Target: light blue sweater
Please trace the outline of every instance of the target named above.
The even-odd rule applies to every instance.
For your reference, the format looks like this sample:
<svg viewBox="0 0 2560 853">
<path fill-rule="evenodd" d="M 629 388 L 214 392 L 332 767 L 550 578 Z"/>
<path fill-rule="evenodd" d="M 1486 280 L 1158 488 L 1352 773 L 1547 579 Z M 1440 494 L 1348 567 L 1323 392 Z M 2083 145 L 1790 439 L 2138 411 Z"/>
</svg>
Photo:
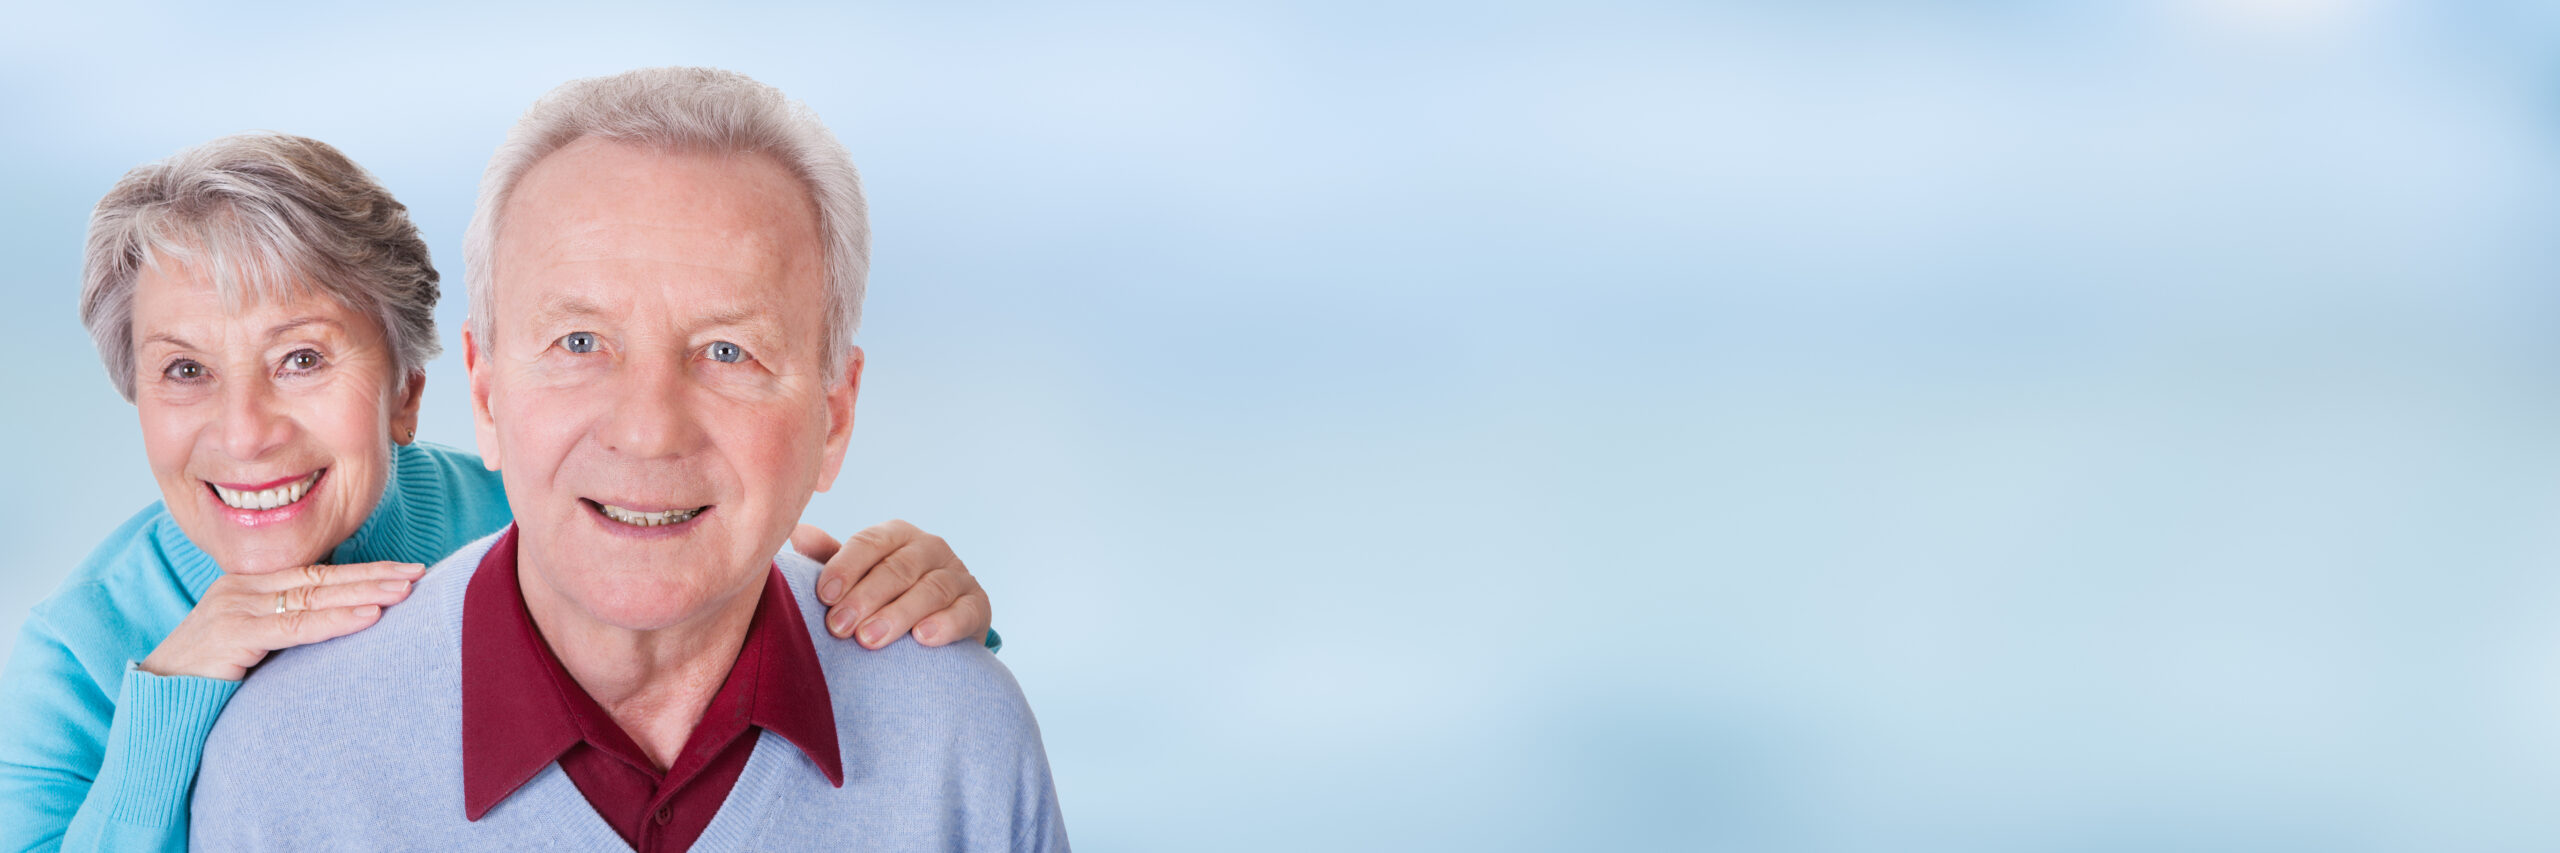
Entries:
<svg viewBox="0 0 2560 853">
<path fill-rule="evenodd" d="M 0 679 L 0 850 L 184 850 L 190 789 L 204 738 L 240 682 L 152 675 L 132 669 L 178 625 L 222 570 L 187 539 L 163 505 L 155 503 L 120 527 L 72 573 L 55 593 L 31 610 Z M 469 453 L 421 443 L 397 448 L 384 496 L 364 525 L 328 558 L 333 563 L 384 561 L 431 563 L 511 521 L 498 476 Z"/>
<path fill-rule="evenodd" d="M 432 568 L 408 601 L 390 608 L 378 624 L 355 635 L 280 652 L 244 683 L 207 741 L 194 801 L 193 842 L 203 850 L 628 850 L 555 762 L 475 822 L 464 816 L 461 731 L 461 639 L 465 592 L 494 535 L 466 548 Z M 878 652 L 828 639 L 812 588 L 819 565 L 787 550 L 776 558 L 802 612 L 826 677 L 843 756 L 844 787 L 834 787 L 816 764 L 780 736 L 764 732 L 720 810 L 693 846 L 696 851 L 839 849 L 1066 851 L 1068 847 L 1036 721 L 1011 674 L 986 648 L 969 643 L 927 649 L 904 637 Z"/>
</svg>

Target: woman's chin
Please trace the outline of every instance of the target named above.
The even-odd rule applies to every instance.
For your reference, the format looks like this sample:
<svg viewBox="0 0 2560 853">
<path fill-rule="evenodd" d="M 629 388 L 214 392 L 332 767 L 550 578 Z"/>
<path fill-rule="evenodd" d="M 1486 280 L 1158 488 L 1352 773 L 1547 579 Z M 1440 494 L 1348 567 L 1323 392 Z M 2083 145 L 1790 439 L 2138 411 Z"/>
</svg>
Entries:
<svg viewBox="0 0 2560 853">
<path fill-rule="evenodd" d="M 179 518 L 181 527 L 191 541 L 213 558 L 227 573 L 258 574 L 324 562 L 346 536 L 329 537 L 322 513 L 305 510 L 283 518 L 268 516 L 253 524 L 241 522 L 227 506 L 220 511 L 200 513 L 193 519 Z"/>
<path fill-rule="evenodd" d="M 227 573 L 253 575 L 318 564 L 326 561 L 332 549 L 301 542 L 248 542 L 232 541 L 205 549 Z"/>
</svg>

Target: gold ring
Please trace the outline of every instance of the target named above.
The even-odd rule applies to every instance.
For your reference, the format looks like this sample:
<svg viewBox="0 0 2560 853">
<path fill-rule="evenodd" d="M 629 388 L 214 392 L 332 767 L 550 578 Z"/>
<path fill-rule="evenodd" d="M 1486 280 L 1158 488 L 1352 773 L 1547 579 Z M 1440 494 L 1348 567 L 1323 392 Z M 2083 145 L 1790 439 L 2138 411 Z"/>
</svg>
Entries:
<svg viewBox="0 0 2560 853">
<path fill-rule="evenodd" d="M 288 612 L 287 605 L 287 592 L 279 592 L 277 595 L 274 612 L 277 614 L 283 614 Z"/>
</svg>

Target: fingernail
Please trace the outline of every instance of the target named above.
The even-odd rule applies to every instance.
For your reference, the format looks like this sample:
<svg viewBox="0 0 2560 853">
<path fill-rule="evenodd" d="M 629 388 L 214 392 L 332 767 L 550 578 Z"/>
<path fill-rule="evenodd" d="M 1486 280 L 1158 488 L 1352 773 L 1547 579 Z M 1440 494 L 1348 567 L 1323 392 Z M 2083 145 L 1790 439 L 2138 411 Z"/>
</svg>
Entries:
<svg viewBox="0 0 2560 853">
<path fill-rule="evenodd" d="M 930 622 L 918 626 L 914 632 L 915 638 L 920 644 L 931 645 L 939 635 L 938 626 Z"/>
<path fill-rule="evenodd" d="M 376 605 L 365 605 L 358 608 L 356 612 L 359 617 L 366 618 L 372 618 L 379 615 L 381 608 Z"/>
<path fill-rule="evenodd" d="M 829 577 L 822 585 L 820 589 L 820 599 L 823 604 L 833 605 L 842 593 L 845 583 L 841 578 Z"/>
<path fill-rule="evenodd" d="M 410 589 L 411 583 L 407 581 L 387 581 L 379 584 L 379 587 L 385 591 L 394 592 L 405 592 Z"/>
<path fill-rule="evenodd" d="M 882 646 L 882 638 L 883 630 L 877 623 L 864 626 L 860 642 L 865 646 L 875 648 Z"/>
<path fill-rule="evenodd" d="M 406 564 L 401 567 L 401 572 L 405 574 L 415 575 L 422 574 L 426 571 L 427 566 L 420 564 Z"/>
<path fill-rule="evenodd" d="M 838 613 L 830 616 L 829 623 L 830 633 L 841 639 L 850 636 L 853 618 L 850 614 Z"/>
</svg>

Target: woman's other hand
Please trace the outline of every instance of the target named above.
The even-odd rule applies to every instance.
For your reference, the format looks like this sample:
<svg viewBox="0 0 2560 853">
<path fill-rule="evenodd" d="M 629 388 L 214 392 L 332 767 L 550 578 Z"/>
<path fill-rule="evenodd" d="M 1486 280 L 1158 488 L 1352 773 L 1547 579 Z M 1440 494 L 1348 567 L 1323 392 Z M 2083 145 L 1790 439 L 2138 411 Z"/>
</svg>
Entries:
<svg viewBox="0 0 2560 853">
<path fill-rule="evenodd" d="M 830 607 L 826 628 L 836 638 L 854 637 L 863 647 L 877 649 L 910 630 L 921 645 L 940 646 L 965 638 L 983 640 L 991 624 L 991 605 L 986 593 L 942 537 L 927 533 L 902 520 L 892 520 L 860 531 L 839 546 L 831 536 L 813 525 L 800 524 L 791 538 L 795 550 L 825 564 L 818 583 L 819 600 Z"/>
<path fill-rule="evenodd" d="M 144 671 L 163 676 L 183 675 L 237 681 L 273 651 L 344 636 L 368 627 L 379 619 L 383 607 L 405 600 L 427 567 L 415 563 L 377 562 L 345 565 L 322 565 L 254 574 L 226 573 L 215 581 L 184 620 L 138 665 Z"/>
</svg>

